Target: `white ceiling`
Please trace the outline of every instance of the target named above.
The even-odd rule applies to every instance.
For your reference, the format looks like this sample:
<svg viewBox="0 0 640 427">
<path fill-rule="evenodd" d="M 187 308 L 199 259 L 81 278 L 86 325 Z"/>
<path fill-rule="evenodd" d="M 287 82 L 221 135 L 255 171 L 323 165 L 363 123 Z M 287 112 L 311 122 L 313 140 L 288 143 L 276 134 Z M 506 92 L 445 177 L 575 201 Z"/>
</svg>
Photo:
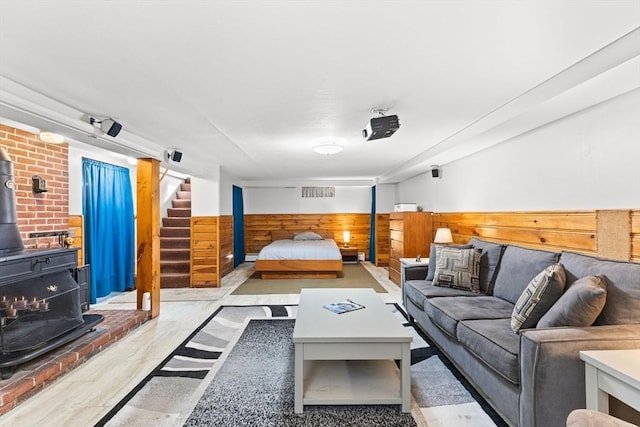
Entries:
<svg viewBox="0 0 640 427">
<path fill-rule="evenodd" d="M 203 174 L 214 164 L 246 183 L 263 184 L 314 179 L 395 182 L 453 160 L 620 93 L 640 87 L 639 51 L 640 1 L 590 0 L 540 1 L 192 1 L 68 1 L 0 0 L 0 110 L 0 115 L 41 128 L 45 126 L 26 110 L 40 110 L 38 117 L 46 116 L 52 128 L 90 129 L 85 116 L 112 117 L 122 123 L 124 131 L 115 139 L 105 138 L 115 149 L 143 147 L 140 152 L 178 147 L 183 153 L 183 163 L 171 166 L 186 173 Z M 366 142 L 360 132 L 379 106 L 400 117 L 401 129 L 390 138 Z M 344 145 L 346 149 L 333 157 L 314 154 L 310 147 L 326 142 Z M 597 51 L 634 30 L 634 38 L 614 50 Z"/>
</svg>

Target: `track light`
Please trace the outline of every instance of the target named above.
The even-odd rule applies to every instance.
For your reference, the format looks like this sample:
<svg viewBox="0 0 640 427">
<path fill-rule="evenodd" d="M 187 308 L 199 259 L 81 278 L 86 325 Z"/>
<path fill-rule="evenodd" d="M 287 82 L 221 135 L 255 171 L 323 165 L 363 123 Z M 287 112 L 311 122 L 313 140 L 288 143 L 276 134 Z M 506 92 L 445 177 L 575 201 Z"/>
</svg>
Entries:
<svg viewBox="0 0 640 427">
<path fill-rule="evenodd" d="M 122 125 L 114 120 L 110 118 L 99 120 L 90 116 L 90 124 L 94 125 L 98 124 L 101 130 L 108 135 L 112 137 L 116 137 L 122 129 Z"/>
</svg>

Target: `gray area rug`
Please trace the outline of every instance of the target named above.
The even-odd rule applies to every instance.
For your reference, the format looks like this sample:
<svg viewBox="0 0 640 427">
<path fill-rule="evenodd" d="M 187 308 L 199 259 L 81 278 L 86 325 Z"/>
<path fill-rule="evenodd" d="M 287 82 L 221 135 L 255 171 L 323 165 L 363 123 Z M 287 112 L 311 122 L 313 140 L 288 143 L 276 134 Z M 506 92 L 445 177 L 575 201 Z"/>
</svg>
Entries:
<svg viewBox="0 0 640 427">
<path fill-rule="evenodd" d="M 401 413 L 398 405 L 318 406 L 307 406 L 302 414 L 294 414 L 293 349 L 292 336 L 295 320 L 252 320 L 187 420 L 184 426 L 287 426 L 324 426 L 328 427 L 353 426 L 416 426 L 415 422 L 410 414 Z"/>
<path fill-rule="evenodd" d="M 271 318 L 295 319 L 298 306 L 269 306 L 223 306 L 217 311 L 143 381 L 104 417 L 97 426 L 196 426 L 332 426 L 372 426 L 416 425 L 410 415 L 400 413 L 399 405 L 306 406 L 302 416 L 293 413 L 292 354 L 291 336 L 293 329 L 293 320 L 267 320 Z M 405 315 L 396 305 L 388 304 L 388 308 L 411 330 L 413 336 L 411 369 L 412 395 L 429 427 L 472 426 L 502 426 L 506 425 L 441 354 L 422 334 L 406 321 Z M 247 330 L 243 332 L 246 319 L 266 319 L 262 321 L 251 321 Z"/>
</svg>

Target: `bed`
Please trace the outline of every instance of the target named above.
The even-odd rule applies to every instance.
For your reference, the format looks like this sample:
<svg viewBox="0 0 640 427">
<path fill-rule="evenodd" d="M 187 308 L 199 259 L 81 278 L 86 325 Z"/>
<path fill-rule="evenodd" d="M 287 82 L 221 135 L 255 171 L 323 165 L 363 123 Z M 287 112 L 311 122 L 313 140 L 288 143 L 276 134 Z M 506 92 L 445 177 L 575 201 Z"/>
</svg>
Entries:
<svg viewBox="0 0 640 427">
<path fill-rule="evenodd" d="M 256 271 L 260 273 L 262 279 L 304 278 L 327 279 L 336 279 L 338 273 L 343 270 L 342 257 L 339 248 L 333 239 L 333 234 L 325 232 L 284 232 L 272 231 L 271 236 L 271 243 L 261 250 L 256 260 Z"/>
</svg>

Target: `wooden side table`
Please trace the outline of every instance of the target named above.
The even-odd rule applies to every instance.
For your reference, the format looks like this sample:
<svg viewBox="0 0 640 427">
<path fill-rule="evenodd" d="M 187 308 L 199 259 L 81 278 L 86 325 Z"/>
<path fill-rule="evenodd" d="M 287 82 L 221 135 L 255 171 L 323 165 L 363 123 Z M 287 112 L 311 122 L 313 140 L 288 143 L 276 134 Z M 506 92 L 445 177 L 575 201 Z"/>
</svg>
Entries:
<svg viewBox="0 0 640 427">
<path fill-rule="evenodd" d="M 343 262 L 356 263 L 358 262 L 358 248 L 353 246 L 348 246 L 350 247 L 340 247 L 340 251 L 342 256 Z"/>
<path fill-rule="evenodd" d="M 585 363 L 586 408 L 609 414 L 609 395 L 613 396 L 640 412 L 640 349 L 631 349 L 629 350 L 606 350 L 580 351 L 580 357 Z"/>
</svg>

